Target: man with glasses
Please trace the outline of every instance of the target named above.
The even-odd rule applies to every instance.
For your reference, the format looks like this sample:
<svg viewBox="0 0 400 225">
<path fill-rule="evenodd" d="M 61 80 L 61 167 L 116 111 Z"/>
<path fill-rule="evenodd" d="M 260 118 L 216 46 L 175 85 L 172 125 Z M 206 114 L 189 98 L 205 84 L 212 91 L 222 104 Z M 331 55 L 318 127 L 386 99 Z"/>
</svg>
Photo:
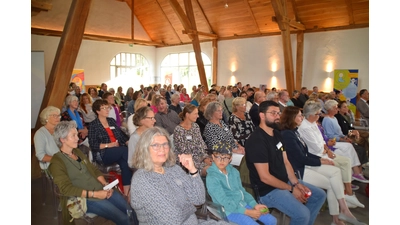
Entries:
<svg viewBox="0 0 400 225">
<path fill-rule="evenodd" d="M 259 112 L 260 124 L 245 143 L 246 154 L 245 157 L 250 174 L 250 178 L 252 186 L 257 188 L 261 203 L 279 210 L 291 218 L 290 225 L 312 225 L 316 218 L 321 207 L 326 199 L 326 193 L 321 189 L 302 181 L 297 178 L 287 157 L 282 137 L 278 129 L 278 123 L 280 120 L 280 115 L 279 104 L 273 101 L 264 101 L 259 106 Z M 311 196 L 305 195 L 311 191 Z"/>
<path fill-rule="evenodd" d="M 174 130 L 177 125 L 181 122 L 181 120 L 178 115 L 174 110 L 169 109 L 165 98 L 164 97 L 160 97 L 155 100 L 155 103 L 158 111 L 156 115 L 155 116 L 156 121 L 155 126 L 161 127 L 165 129 L 169 132 L 170 135 L 174 133 Z"/>
</svg>

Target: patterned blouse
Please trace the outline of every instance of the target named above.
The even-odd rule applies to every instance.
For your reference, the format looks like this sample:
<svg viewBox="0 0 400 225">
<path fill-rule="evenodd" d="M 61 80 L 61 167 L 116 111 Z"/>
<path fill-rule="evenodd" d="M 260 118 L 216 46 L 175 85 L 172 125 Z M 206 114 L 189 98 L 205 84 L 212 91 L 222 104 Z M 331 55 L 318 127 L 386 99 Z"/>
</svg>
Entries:
<svg viewBox="0 0 400 225">
<path fill-rule="evenodd" d="M 238 117 L 234 114 L 231 114 L 228 121 L 231 133 L 232 133 L 234 138 L 240 145 L 245 146 L 245 142 L 254 131 L 255 127 L 251 119 L 250 115 L 246 112 L 245 113 L 245 120 L 243 120 Z"/>
<path fill-rule="evenodd" d="M 206 124 L 203 135 L 205 137 L 205 141 L 207 145 L 208 149 L 212 149 L 213 145 L 217 144 L 220 141 L 225 141 L 231 145 L 233 149 L 237 148 L 238 147 L 230 130 L 228 125 L 222 120 L 220 120 L 222 127 L 217 124 L 216 124 L 209 122 Z"/>
<path fill-rule="evenodd" d="M 200 131 L 198 124 L 192 123 L 191 129 L 187 130 L 180 125 L 176 126 L 174 130 L 173 139 L 174 147 L 174 151 L 176 155 L 176 161 L 179 166 L 179 161 L 178 154 L 192 154 L 195 167 L 199 169 L 203 169 L 206 164 L 202 161 L 208 156 L 205 151 L 206 148 L 207 150 L 207 146 L 203 140 Z"/>
</svg>

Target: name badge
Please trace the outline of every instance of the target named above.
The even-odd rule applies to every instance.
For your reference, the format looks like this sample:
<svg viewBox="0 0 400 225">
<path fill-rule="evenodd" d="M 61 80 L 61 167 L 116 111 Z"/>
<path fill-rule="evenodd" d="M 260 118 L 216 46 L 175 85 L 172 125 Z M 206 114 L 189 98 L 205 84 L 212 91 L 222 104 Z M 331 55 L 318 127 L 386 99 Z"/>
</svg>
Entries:
<svg viewBox="0 0 400 225">
<path fill-rule="evenodd" d="M 116 128 L 113 126 L 110 127 L 111 131 L 112 130 Z"/>
<path fill-rule="evenodd" d="M 224 128 L 225 131 L 228 131 L 228 128 Z"/>
<path fill-rule="evenodd" d="M 284 151 L 283 150 L 283 146 L 281 142 L 279 142 L 276 146 L 278 150 Z"/>
<path fill-rule="evenodd" d="M 188 140 L 192 140 L 192 136 L 191 135 L 187 135 L 189 136 L 186 136 L 187 141 Z"/>
</svg>

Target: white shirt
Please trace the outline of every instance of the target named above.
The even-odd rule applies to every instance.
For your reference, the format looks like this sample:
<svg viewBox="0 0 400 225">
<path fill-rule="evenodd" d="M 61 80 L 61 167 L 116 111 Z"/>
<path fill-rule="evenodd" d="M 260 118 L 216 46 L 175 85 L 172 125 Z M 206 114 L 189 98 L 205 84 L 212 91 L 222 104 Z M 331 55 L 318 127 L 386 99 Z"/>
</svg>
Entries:
<svg viewBox="0 0 400 225">
<path fill-rule="evenodd" d="M 309 152 L 315 155 L 319 156 L 323 158 L 329 158 L 327 154 L 323 154 L 325 142 L 321 133 L 316 123 L 310 123 L 307 119 L 303 119 L 302 123 L 301 124 L 298 129 L 298 131 L 308 147 Z"/>
</svg>

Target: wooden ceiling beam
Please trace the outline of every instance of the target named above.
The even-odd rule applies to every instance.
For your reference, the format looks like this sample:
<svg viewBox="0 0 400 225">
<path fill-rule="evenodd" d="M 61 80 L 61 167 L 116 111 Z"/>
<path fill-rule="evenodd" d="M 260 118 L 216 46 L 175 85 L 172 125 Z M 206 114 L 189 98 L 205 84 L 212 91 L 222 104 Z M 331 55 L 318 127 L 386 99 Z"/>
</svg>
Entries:
<svg viewBox="0 0 400 225">
<path fill-rule="evenodd" d="M 347 8 L 349 19 L 349 24 L 352 25 L 355 23 L 354 20 L 353 9 L 351 0 L 345 0 L 345 1 Z"/>
<path fill-rule="evenodd" d="M 37 10 L 44 11 L 48 11 L 52 9 L 52 0 L 31 0 L 31 8 Z"/>
<path fill-rule="evenodd" d="M 291 0 L 292 7 L 295 18 L 295 21 L 300 21 L 300 19 L 298 15 L 298 11 L 296 2 L 295 0 Z"/>
<path fill-rule="evenodd" d="M 200 31 L 193 30 L 185 31 L 187 30 L 182 30 L 183 35 L 184 34 L 197 35 L 209 37 L 212 39 L 218 39 L 218 35 L 209 33 L 202 32 Z"/>
<path fill-rule="evenodd" d="M 209 30 L 209 33 L 215 34 L 215 32 L 214 32 L 210 23 L 205 13 L 204 12 L 204 11 L 198 0 L 193 1 L 197 4 L 202 13 L 202 15 L 206 21 L 206 24 Z"/>
<path fill-rule="evenodd" d="M 188 18 L 181 7 L 177 1 L 178 0 L 169 0 L 169 2 L 171 6 L 175 12 L 182 24 L 185 30 L 189 33 L 190 30 L 192 30 L 192 26 Z M 192 41 L 194 38 L 192 34 L 188 34 L 189 37 Z"/>
<path fill-rule="evenodd" d="M 46 87 L 43 98 L 40 110 L 41 111 L 46 107 L 50 105 L 54 106 L 60 109 L 62 108 L 71 78 L 72 73 L 80 47 L 85 28 L 86 23 L 92 0 L 72 0 L 69 12 L 65 24 L 62 35 L 60 40 Z M 37 129 L 41 126 L 40 120 L 38 115 L 37 123 L 35 128 Z"/>
<path fill-rule="evenodd" d="M 163 43 L 159 42 L 148 41 L 142 40 L 138 40 L 126 38 L 112 37 L 99 35 L 89 34 L 83 34 L 83 39 L 87 40 L 91 40 L 108 42 L 123 43 L 132 44 L 136 44 L 150 46 L 159 46 L 157 47 L 167 46 Z M 48 36 L 52 36 L 61 37 L 62 35 L 62 31 L 51 30 L 38 28 L 31 28 L 31 34 Z"/>
<path fill-rule="evenodd" d="M 287 17 L 282 17 L 283 21 L 282 19 L 282 22 L 286 23 L 290 26 L 299 30 L 304 30 L 306 29 L 304 25 L 299 22 L 298 22 L 294 20 L 292 20 Z"/>
<path fill-rule="evenodd" d="M 257 33 L 261 33 L 261 32 L 258 25 L 257 21 L 252 10 L 252 8 L 251 8 L 248 0 L 243 0 L 245 5 L 246 5 L 247 9 L 250 13 L 250 15 L 255 26 L 256 27 Z"/>
</svg>

